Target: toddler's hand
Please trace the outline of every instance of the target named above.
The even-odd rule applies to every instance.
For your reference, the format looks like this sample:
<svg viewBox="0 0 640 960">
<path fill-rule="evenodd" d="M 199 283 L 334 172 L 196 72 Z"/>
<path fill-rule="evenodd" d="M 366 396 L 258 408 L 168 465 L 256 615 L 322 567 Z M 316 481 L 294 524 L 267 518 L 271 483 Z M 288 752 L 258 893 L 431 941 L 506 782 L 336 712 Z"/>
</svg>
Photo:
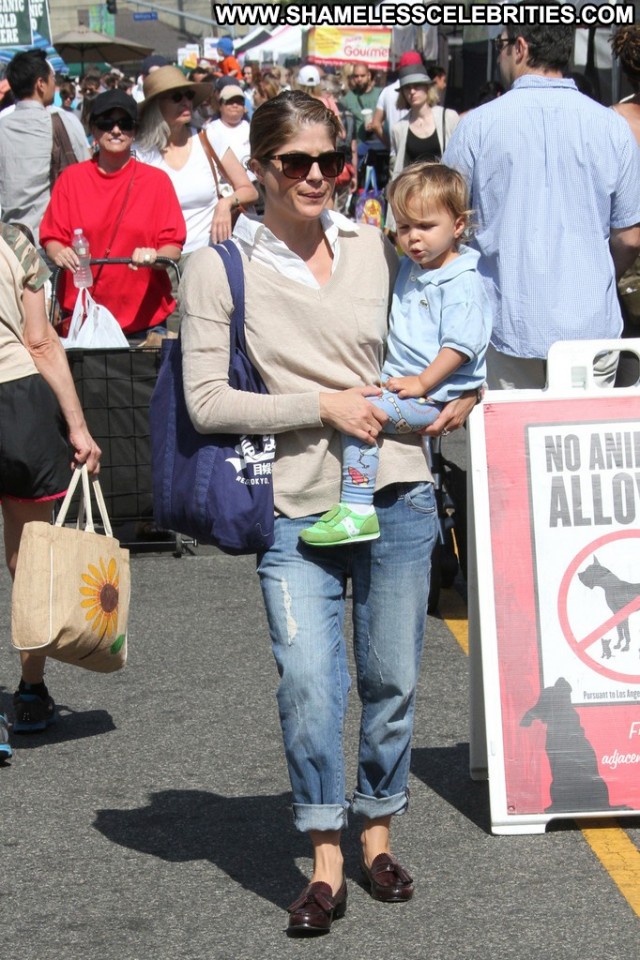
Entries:
<svg viewBox="0 0 640 960">
<path fill-rule="evenodd" d="M 424 390 L 418 376 L 408 376 L 406 377 L 391 377 L 384 385 L 385 388 L 398 395 L 401 399 L 410 398 L 419 398 L 424 396 Z"/>
</svg>

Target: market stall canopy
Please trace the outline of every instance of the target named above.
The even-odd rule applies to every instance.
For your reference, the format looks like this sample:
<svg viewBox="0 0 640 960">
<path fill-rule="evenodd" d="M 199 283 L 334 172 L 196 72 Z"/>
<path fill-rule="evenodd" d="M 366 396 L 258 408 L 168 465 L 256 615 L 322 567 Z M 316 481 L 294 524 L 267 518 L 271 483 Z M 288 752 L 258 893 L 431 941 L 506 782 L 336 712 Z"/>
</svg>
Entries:
<svg viewBox="0 0 640 960">
<path fill-rule="evenodd" d="M 263 27 L 258 27 L 250 33 L 234 42 L 234 55 L 237 57 L 242 55 L 254 47 L 268 40 L 270 36 L 270 31 Z"/>
<path fill-rule="evenodd" d="M 270 59 L 275 61 L 279 58 L 294 57 L 301 57 L 304 29 L 297 26 L 281 26 L 272 32 L 267 39 L 248 48 L 243 43 L 241 52 L 250 60 L 264 61 Z"/>
<path fill-rule="evenodd" d="M 65 74 L 69 74 L 69 69 L 54 47 L 52 47 L 47 39 L 34 30 L 32 44 L 28 45 L 9 46 L 0 48 L 0 63 L 9 63 L 17 53 L 33 48 L 44 49 L 48 60 L 56 73 Z"/>
<path fill-rule="evenodd" d="M 86 62 L 95 63 L 118 63 L 142 60 L 153 52 L 153 48 L 141 45 L 125 39 L 100 33 L 83 26 L 74 29 L 61 34 L 54 38 L 54 45 L 60 55 L 68 62 L 80 62 L 83 67 Z"/>
</svg>

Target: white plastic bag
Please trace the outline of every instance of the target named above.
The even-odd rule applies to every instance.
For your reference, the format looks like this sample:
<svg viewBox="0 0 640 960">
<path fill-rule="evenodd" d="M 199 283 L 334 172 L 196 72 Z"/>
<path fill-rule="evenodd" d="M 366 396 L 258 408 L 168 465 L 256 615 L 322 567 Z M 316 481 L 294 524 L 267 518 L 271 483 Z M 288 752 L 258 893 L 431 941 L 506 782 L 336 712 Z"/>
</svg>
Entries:
<svg viewBox="0 0 640 960">
<path fill-rule="evenodd" d="M 115 317 L 107 308 L 95 302 L 87 289 L 79 289 L 67 337 L 60 340 L 65 349 L 81 348 L 86 349 L 129 348 L 129 343 Z"/>
</svg>

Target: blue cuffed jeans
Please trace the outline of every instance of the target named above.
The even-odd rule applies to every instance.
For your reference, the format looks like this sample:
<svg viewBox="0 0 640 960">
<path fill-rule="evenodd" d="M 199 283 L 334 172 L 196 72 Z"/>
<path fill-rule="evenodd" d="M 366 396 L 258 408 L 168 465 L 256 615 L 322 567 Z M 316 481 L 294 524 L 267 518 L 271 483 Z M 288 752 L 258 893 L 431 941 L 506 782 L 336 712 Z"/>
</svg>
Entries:
<svg viewBox="0 0 640 960">
<path fill-rule="evenodd" d="M 287 764 L 293 793 L 294 823 L 299 830 L 335 830 L 345 827 L 348 809 L 371 819 L 404 812 L 408 802 L 408 781 L 415 698 L 427 613 L 431 554 L 437 535 L 436 507 L 432 483 L 392 485 L 375 495 L 381 539 L 360 544 L 325 548 L 309 547 L 299 540 L 299 532 L 316 520 L 317 515 L 298 519 L 276 518 L 275 544 L 259 558 L 258 569 L 280 681 L 277 696 Z M 346 577 L 352 578 L 354 645 L 357 687 L 362 706 L 357 784 L 351 802 L 347 802 L 342 737 L 350 685 L 344 631 Z"/>
</svg>

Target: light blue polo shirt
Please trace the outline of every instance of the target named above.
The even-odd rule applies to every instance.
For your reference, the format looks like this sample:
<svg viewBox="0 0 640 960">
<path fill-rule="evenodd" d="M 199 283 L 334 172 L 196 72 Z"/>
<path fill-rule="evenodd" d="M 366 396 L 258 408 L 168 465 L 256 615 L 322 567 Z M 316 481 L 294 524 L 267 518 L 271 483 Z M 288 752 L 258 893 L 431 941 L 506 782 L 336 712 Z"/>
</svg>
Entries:
<svg viewBox="0 0 640 960">
<path fill-rule="evenodd" d="M 422 269 L 407 257 L 402 259 L 393 294 L 386 359 L 382 370 L 382 383 L 390 376 L 417 375 L 434 360 L 441 348 L 450 347 L 468 355 L 469 361 L 428 395 L 442 403 L 458 397 L 465 391 L 479 388 L 484 382 L 486 374 L 485 355 L 491 332 L 492 318 L 490 304 L 477 268 L 479 253 L 464 245 L 460 245 L 458 257 L 436 270 Z"/>
</svg>

